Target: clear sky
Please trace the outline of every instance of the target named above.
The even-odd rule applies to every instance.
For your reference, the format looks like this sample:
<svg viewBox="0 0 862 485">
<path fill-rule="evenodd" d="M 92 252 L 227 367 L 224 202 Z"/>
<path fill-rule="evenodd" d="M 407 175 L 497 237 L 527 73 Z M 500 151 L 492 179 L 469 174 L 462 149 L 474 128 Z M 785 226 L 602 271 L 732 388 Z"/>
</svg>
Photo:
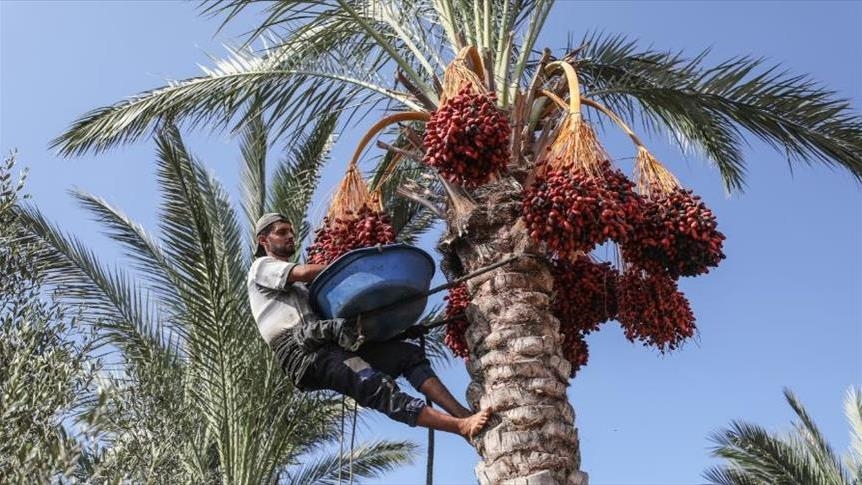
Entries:
<svg viewBox="0 0 862 485">
<path fill-rule="evenodd" d="M 664 356 L 626 341 L 617 326 L 611 324 L 590 338 L 590 362 L 569 387 L 580 433 L 584 470 L 591 475 L 591 484 L 691 484 L 704 482 L 700 473 L 716 462 L 708 457 L 708 434 L 735 419 L 746 419 L 775 430 L 788 429 L 791 413 L 780 392 L 783 385 L 794 389 L 837 450 L 845 451 L 850 440 L 841 405 L 846 388 L 862 382 L 862 190 L 845 172 L 818 167 L 795 166 L 792 176 L 782 156 L 756 141 L 748 148 L 748 190 L 729 197 L 722 191 L 717 172 L 699 157 L 683 157 L 662 138 L 652 139 L 649 144 L 686 185 L 698 192 L 719 216 L 719 227 L 726 235 L 726 261 L 709 275 L 680 282 L 698 319 L 699 337 L 679 352 Z M 28 190 L 46 214 L 114 262 L 119 255 L 65 192 L 76 186 L 108 199 L 153 231 L 157 204 L 153 143 L 146 141 L 99 156 L 62 160 L 48 150 L 48 142 L 86 111 L 177 79 L 200 74 L 197 64 L 210 65 L 207 54 L 222 56 L 221 44 L 233 40 L 253 24 L 240 22 L 213 38 L 218 21 L 197 17 L 194 4 L 169 1 L 123 2 L 0 1 L 0 106 L 0 150 L 18 149 L 20 162 L 32 170 Z M 714 61 L 742 54 L 764 56 L 796 73 L 809 73 L 850 100 L 858 113 L 862 96 L 862 4 L 855 2 L 569 2 L 559 2 L 539 44 L 558 48 L 592 30 L 626 34 L 658 49 L 684 50 L 693 54 L 711 46 Z M 237 187 L 240 157 L 236 141 L 223 134 L 196 133 L 188 137 L 192 149 L 231 190 Z M 438 435 L 435 473 L 439 484 L 473 483 L 474 452 L 462 440 Z M 362 427 L 362 437 L 409 438 L 424 443 L 425 432 L 390 423 L 384 418 L 371 416 Z M 374 484 L 424 484 L 424 456 L 413 467 L 397 470 Z M 439 371 L 458 396 L 463 396 L 468 378 L 457 362 Z M 622 159 L 634 153 L 616 133 L 605 136 L 611 155 Z M 333 159 L 344 160 L 352 153 L 352 136 L 344 134 Z M 330 189 L 342 170 L 335 165 L 326 172 L 323 191 Z"/>
</svg>

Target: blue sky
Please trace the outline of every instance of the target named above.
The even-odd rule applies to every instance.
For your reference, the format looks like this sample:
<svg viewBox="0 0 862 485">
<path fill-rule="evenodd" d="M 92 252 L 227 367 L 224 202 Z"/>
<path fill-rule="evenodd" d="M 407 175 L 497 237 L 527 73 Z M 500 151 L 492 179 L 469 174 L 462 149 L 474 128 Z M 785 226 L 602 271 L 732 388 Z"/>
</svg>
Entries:
<svg viewBox="0 0 862 485">
<path fill-rule="evenodd" d="M 746 419 L 775 430 L 788 429 L 791 414 L 780 392 L 784 385 L 795 390 L 836 448 L 844 452 L 849 442 L 841 405 L 845 389 L 862 381 L 862 190 L 846 173 L 821 167 L 795 166 L 792 176 L 783 157 L 754 140 L 748 149 L 748 190 L 727 197 L 712 166 L 697 156 L 682 156 L 660 136 L 647 143 L 687 186 L 696 190 L 715 211 L 726 237 L 726 261 L 709 275 L 680 282 L 698 319 L 699 337 L 679 352 L 664 356 L 626 341 L 614 324 L 590 338 L 590 363 L 573 382 L 568 392 L 577 413 L 584 469 L 591 475 L 591 484 L 702 484 L 701 472 L 710 465 L 708 434 L 735 419 Z M 48 151 L 47 144 L 82 113 L 173 80 L 200 74 L 197 64 L 211 65 L 206 54 L 223 55 L 222 46 L 252 25 L 239 22 L 213 38 L 218 21 L 197 17 L 194 4 L 165 1 L 131 2 L 22 2 L 0 1 L 0 106 L 0 150 L 18 149 L 20 163 L 30 168 L 29 193 L 47 215 L 119 265 L 118 254 L 65 192 L 76 186 L 104 197 L 153 231 L 157 204 L 153 143 L 145 141 L 100 155 L 63 160 Z M 854 2 L 559 2 L 539 44 L 559 48 L 593 30 L 625 34 L 657 49 L 683 50 L 693 54 L 710 47 L 715 62 L 740 54 L 762 55 L 796 73 L 808 73 L 842 95 L 859 111 L 862 94 L 862 3 Z M 192 149 L 231 190 L 237 186 L 240 157 L 236 142 L 226 134 L 198 133 L 188 137 Z M 437 435 L 437 484 L 473 483 L 474 452 L 458 438 Z M 371 416 L 362 427 L 362 437 L 411 438 L 424 444 L 424 432 L 389 423 L 385 418 Z M 374 484 L 424 484 L 424 457 L 415 466 L 395 471 Z M 457 362 L 439 371 L 457 396 L 463 396 L 468 378 Z M 610 132 L 603 137 L 612 156 L 622 159 L 634 155 L 622 137 Z M 357 127 L 351 127 L 335 148 L 334 160 L 344 160 L 351 154 Z M 327 171 L 322 192 L 329 190 L 341 174 L 337 162 Z M 621 160 L 620 166 L 628 171 L 631 162 Z"/>
</svg>

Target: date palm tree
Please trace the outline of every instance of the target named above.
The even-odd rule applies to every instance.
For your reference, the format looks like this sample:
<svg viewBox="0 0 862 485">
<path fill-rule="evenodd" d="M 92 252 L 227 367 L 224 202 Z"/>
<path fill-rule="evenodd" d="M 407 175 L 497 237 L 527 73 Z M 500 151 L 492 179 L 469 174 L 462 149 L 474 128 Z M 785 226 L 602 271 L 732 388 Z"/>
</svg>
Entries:
<svg viewBox="0 0 862 485">
<path fill-rule="evenodd" d="M 712 483 L 719 485 L 800 484 L 821 485 L 853 485 L 862 483 L 862 391 L 852 388 L 847 393 L 844 404 L 845 414 L 850 425 L 851 445 L 848 454 L 842 459 L 836 454 L 802 404 L 792 391 L 785 389 L 784 396 L 799 420 L 794 426 L 794 431 L 784 436 L 778 436 L 755 424 L 733 421 L 729 427 L 714 434 L 711 439 L 716 445 L 713 450 L 713 456 L 726 460 L 726 464 L 710 468 L 704 476 Z"/>
<path fill-rule="evenodd" d="M 188 151 L 177 128 L 168 122 L 159 127 L 156 138 L 158 180 L 162 195 L 159 225 L 161 237 L 157 239 L 102 198 L 77 190 L 72 196 L 90 212 L 131 261 L 130 270 L 110 268 L 83 243 L 50 222 L 34 207 L 22 208 L 19 215 L 28 237 L 38 250 L 32 262 L 64 301 L 83 306 L 82 322 L 98 323 L 100 349 L 105 349 L 114 370 L 100 379 L 101 398 L 87 414 L 101 441 L 80 460 L 78 474 L 85 480 L 107 481 L 261 483 L 332 483 L 343 477 L 375 477 L 411 459 L 417 447 L 408 441 L 377 441 L 361 443 L 345 454 L 330 451 L 341 436 L 344 403 L 333 394 L 296 392 L 275 363 L 270 350 L 262 343 L 248 307 L 245 285 L 251 254 L 253 221 L 266 210 L 282 210 L 307 232 L 306 213 L 330 146 L 335 116 L 322 119 L 276 168 L 271 183 L 266 183 L 267 131 L 260 117 L 249 124 L 242 138 L 244 207 L 248 220 L 242 223 L 221 185 Z"/>
<path fill-rule="evenodd" d="M 528 236 L 521 222 L 521 198 L 546 137 L 572 112 L 551 102 L 556 98 L 564 105 L 581 98 L 591 101 L 586 112 L 657 133 L 670 134 L 682 147 L 699 149 L 718 169 L 721 180 L 730 191 L 744 188 L 745 162 L 741 148 L 747 137 L 758 138 L 787 154 L 792 161 L 837 166 L 862 180 L 862 124 L 846 102 L 808 77 L 790 74 L 757 58 L 739 57 L 709 66 L 705 52 L 692 56 L 643 48 L 622 36 L 588 35 L 579 46 L 555 57 L 535 44 L 554 3 L 548 0 L 328 0 L 313 2 L 283 0 L 260 7 L 264 19 L 246 43 L 199 77 L 175 82 L 85 114 L 53 142 L 64 156 L 100 151 L 141 138 L 162 119 L 169 118 L 190 127 L 203 124 L 241 131 L 263 112 L 278 138 L 291 140 L 298 128 L 330 112 L 365 115 L 380 105 L 394 112 L 411 111 L 421 116 L 394 119 L 424 120 L 441 105 L 447 65 L 466 48 L 475 48 L 468 62 L 510 120 L 512 156 L 506 173 L 473 190 L 443 182 L 427 184 L 431 168 L 418 168 L 414 179 L 400 178 L 401 192 L 447 222 L 439 248 L 445 254 L 441 265 L 450 279 L 514 255 L 532 255 L 469 283 L 467 344 L 470 348 L 468 399 L 473 406 L 491 406 L 499 417 L 475 443 L 482 460 L 475 470 L 480 483 L 584 483 L 573 410 L 566 397 L 570 365 L 562 356 L 559 322 L 552 312 L 553 278 L 543 248 Z M 421 121 L 399 131 L 380 165 L 383 171 L 394 158 L 422 159 Z M 205 12 L 223 15 L 226 22 L 261 4 L 247 0 L 225 0 L 206 4 Z M 252 40 L 263 37 L 265 46 L 255 51 Z"/>
</svg>

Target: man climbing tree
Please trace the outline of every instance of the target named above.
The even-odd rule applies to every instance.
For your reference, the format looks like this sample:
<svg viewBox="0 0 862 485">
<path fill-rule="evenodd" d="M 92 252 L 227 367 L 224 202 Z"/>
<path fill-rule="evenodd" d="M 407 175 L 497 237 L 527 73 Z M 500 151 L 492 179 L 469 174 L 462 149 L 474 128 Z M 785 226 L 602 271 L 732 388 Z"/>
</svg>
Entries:
<svg viewBox="0 0 862 485">
<path fill-rule="evenodd" d="M 434 373 L 427 358 L 418 346 L 403 341 L 367 342 L 357 333 L 355 322 L 343 319 L 321 320 L 311 309 L 306 284 L 327 267 L 321 264 L 297 264 L 290 261 L 295 251 L 294 230 L 286 217 L 277 213 L 268 213 L 258 219 L 255 229 L 258 244 L 247 282 L 250 305 L 261 335 L 273 350 L 282 369 L 298 389 L 306 391 L 327 389 L 349 396 L 363 406 L 375 409 L 400 422 L 458 434 L 468 439 L 474 437 L 486 424 L 490 415 L 489 408 L 473 413 L 458 402 Z M 425 405 L 425 401 L 402 392 L 393 379 L 402 374 L 413 386 L 450 414 L 445 414 Z"/>
</svg>

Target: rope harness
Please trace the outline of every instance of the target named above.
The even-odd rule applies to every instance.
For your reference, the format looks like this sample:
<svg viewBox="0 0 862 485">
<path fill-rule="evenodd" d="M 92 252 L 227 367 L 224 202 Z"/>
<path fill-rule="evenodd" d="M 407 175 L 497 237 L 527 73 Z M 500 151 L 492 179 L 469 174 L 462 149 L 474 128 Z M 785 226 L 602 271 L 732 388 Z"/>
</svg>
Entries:
<svg viewBox="0 0 862 485">
<path fill-rule="evenodd" d="M 346 405 L 346 397 L 342 394 L 341 403 L 341 424 L 339 444 L 338 479 L 338 484 L 342 483 L 344 467 L 343 463 L 344 457 L 344 444 Z M 355 444 L 358 409 L 356 401 L 353 401 L 352 422 L 350 448 L 348 458 L 348 474 L 349 484 L 353 485 L 354 481 L 353 463 L 354 457 Z"/>
</svg>

